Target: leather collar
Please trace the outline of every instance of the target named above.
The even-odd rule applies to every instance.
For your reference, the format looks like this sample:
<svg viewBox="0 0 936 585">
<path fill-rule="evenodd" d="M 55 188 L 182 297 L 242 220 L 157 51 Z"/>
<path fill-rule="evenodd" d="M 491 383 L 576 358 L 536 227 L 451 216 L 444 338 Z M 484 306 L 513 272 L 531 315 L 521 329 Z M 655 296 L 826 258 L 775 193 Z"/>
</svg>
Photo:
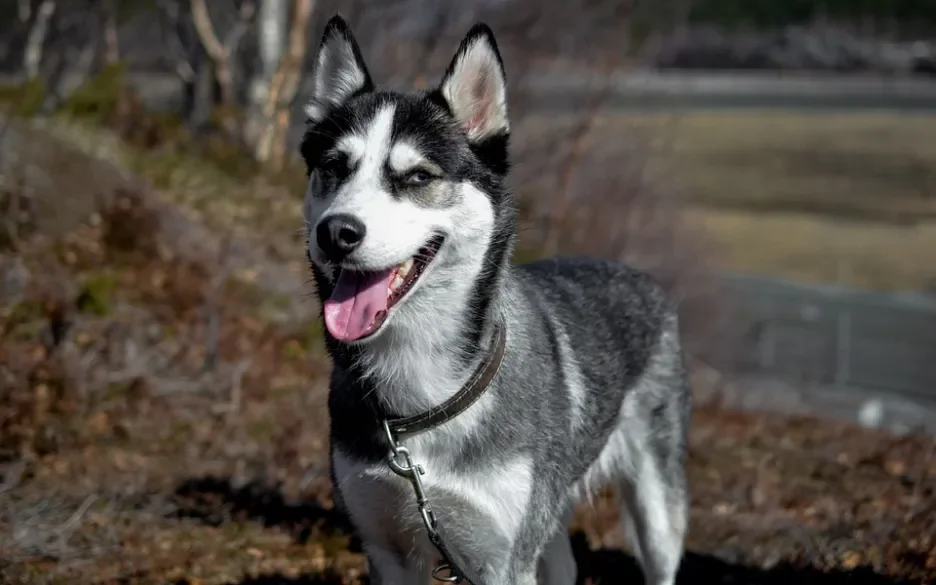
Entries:
<svg viewBox="0 0 936 585">
<path fill-rule="evenodd" d="M 492 349 L 479 365 L 465 384 L 456 394 L 441 404 L 421 413 L 407 417 L 386 419 L 386 423 L 393 435 L 399 438 L 420 433 L 441 425 L 453 419 L 466 410 L 482 396 L 497 373 L 502 363 L 506 346 L 506 327 L 495 323 L 493 335 L 494 341 Z"/>
</svg>

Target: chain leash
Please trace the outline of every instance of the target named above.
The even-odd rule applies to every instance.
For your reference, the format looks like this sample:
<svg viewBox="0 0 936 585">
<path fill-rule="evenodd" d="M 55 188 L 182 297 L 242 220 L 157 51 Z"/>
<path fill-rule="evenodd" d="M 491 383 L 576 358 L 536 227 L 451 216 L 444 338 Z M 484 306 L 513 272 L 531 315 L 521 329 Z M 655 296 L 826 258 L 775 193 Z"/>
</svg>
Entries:
<svg viewBox="0 0 936 585">
<path fill-rule="evenodd" d="M 389 426 L 388 422 L 384 419 L 383 426 L 391 450 L 388 455 L 388 466 L 393 473 L 409 481 L 414 491 L 418 510 L 430 541 L 438 550 L 444 560 L 432 572 L 433 579 L 440 582 L 457 584 L 463 582 L 463 577 L 453 564 L 446 551 L 436 528 L 437 521 L 423 487 L 421 476 L 425 474 L 425 469 L 414 462 L 408 449 L 399 444 Z"/>
</svg>

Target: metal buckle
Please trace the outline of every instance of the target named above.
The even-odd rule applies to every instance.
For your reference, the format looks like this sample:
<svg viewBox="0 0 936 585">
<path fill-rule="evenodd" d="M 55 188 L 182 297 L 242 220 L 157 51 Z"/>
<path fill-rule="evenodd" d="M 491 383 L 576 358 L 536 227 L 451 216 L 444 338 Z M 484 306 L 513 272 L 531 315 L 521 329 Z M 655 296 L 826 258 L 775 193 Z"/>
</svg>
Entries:
<svg viewBox="0 0 936 585">
<path fill-rule="evenodd" d="M 432 578 L 440 582 L 453 583 L 457 584 L 461 582 L 462 578 L 454 570 L 448 563 L 442 563 L 432 571 Z M 447 575 L 442 575 L 440 574 L 447 571 Z"/>
</svg>

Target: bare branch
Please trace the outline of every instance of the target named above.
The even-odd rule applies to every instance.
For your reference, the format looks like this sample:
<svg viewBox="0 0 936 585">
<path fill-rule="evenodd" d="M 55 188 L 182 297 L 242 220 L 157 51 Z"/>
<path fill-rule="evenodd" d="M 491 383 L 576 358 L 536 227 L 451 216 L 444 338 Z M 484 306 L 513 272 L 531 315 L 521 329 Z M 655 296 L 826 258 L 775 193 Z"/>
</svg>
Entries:
<svg viewBox="0 0 936 585">
<path fill-rule="evenodd" d="M 97 496 L 92 494 L 86 497 L 82 504 L 79 507 L 63 524 L 55 529 L 56 534 L 63 539 L 63 544 L 68 540 L 80 524 L 83 517 L 88 510 L 97 500 Z"/>
<path fill-rule="evenodd" d="M 193 22 L 202 44 L 211 59 L 216 62 L 221 62 L 226 60 L 229 56 L 226 48 L 218 38 L 212 24 L 205 0 L 192 0 L 191 5 L 191 14 Z"/>
<path fill-rule="evenodd" d="M 545 242 L 545 254 L 554 255 L 559 252 L 559 233 L 562 229 L 561 222 L 567 215 L 571 200 L 571 191 L 570 186 L 574 172 L 580 166 L 581 160 L 585 153 L 585 143 L 592 131 L 601 112 L 604 108 L 611 94 L 611 85 L 610 76 L 614 66 L 606 62 L 602 87 L 593 97 L 576 127 L 571 133 L 568 139 L 571 146 L 561 166 L 562 172 L 558 191 L 559 199 L 551 212 L 552 218 Z"/>
<path fill-rule="evenodd" d="M 239 16 L 238 21 L 232 28 L 225 39 L 224 46 L 228 53 L 228 57 L 235 51 L 241 40 L 248 30 L 252 21 L 256 14 L 256 4 L 252 1 L 244 1 L 239 10 Z"/>
<path fill-rule="evenodd" d="M 115 0 L 108 0 L 103 4 L 104 18 L 104 29 L 105 57 L 107 63 L 112 64 L 116 63 L 119 59 L 119 43 L 116 19 L 116 11 Z"/>
<path fill-rule="evenodd" d="M 176 73 L 183 82 L 189 84 L 194 83 L 196 75 L 188 54 L 188 49 L 180 35 L 179 29 L 182 25 L 181 9 L 179 0 L 157 0 L 157 7 L 169 24 L 164 35 L 168 50 L 176 56 Z M 171 28 L 173 32 L 167 30 Z"/>
<path fill-rule="evenodd" d="M 247 30 L 256 12 L 256 4 L 251 1 L 246 1 L 240 6 L 238 22 L 232 28 L 223 42 L 218 37 L 211 21 L 205 0 L 192 0 L 191 7 L 192 18 L 200 39 L 206 51 L 212 60 L 216 62 L 223 62 L 228 60 Z"/>
<path fill-rule="evenodd" d="M 234 97 L 233 76 L 230 63 L 231 59 L 240 41 L 248 29 L 256 11 L 256 4 L 252 1 L 245 1 L 241 6 L 239 12 L 239 19 L 223 42 L 220 41 L 212 24 L 205 0 L 192 0 L 191 7 L 192 20 L 202 44 L 209 57 L 214 64 L 216 77 L 222 91 L 224 103 L 234 103 Z"/>
<path fill-rule="evenodd" d="M 18 16 L 19 20 L 23 23 L 27 23 L 30 18 L 32 13 L 32 9 L 30 0 L 18 0 Z"/>
</svg>

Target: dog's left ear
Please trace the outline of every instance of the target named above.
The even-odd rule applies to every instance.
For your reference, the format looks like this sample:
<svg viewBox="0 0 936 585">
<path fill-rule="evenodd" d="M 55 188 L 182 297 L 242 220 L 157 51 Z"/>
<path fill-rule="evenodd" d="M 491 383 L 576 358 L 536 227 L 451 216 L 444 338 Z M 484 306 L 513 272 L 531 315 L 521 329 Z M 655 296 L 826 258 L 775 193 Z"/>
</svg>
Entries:
<svg viewBox="0 0 936 585">
<path fill-rule="evenodd" d="M 478 23 L 472 27 L 465 37 L 444 76 L 439 90 L 459 124 L 466 133 L 470 142 L 479 143 L 498 135 L 505 135 L 509 133 L 507 106 L 506 79 L 503 64 L 492 31 L 486 24 Z"/>
</svg>

